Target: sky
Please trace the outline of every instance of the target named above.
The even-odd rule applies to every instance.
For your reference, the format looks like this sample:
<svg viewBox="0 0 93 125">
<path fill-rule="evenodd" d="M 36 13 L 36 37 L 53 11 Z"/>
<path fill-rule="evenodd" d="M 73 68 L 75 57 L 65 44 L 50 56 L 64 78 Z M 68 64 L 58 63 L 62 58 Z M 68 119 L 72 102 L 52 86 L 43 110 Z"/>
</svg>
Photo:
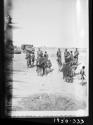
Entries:
<svg viewBox="0 0 93 125">
<path fill-rule="evenodd" d="M 32 44 L 35 46 L 62 47 L 72 47 L 87 48 L 88 46 L 88 4 L 88 0 L 12 0 L 13 2 L 12 14 L 14 25 L 18 27 L 19 28 L 13 29 L 13 40 L 15 45 L 28 44 Z"/>
</svg>

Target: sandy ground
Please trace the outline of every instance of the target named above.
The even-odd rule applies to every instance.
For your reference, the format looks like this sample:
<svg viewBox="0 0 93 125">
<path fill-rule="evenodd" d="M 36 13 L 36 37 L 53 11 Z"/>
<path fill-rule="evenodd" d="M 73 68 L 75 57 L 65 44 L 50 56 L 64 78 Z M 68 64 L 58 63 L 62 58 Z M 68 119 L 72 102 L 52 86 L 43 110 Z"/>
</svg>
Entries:
<svg viewBox="0 0 93 125">
<path fill-rule="evenodd" d="M 74 79 L 74 83 L 65 83 L 63 80 L 62 72 L 59 72 L 58 70 L 58 66 L 56 61 L 56 57 L 50 56 L 48 57 L 51 59 L 52 63 L 53 72 L 52 72 L 47 75 L 42 77 L 37 75 L 36 71 L 36 67 L 32 68 L 27 68 L 26 64 L 25 55 L 25 54 L 21 53 L 23 54 L 16 54 L 14 55 L 13 64 L 13 97 L 12 102 L 13 110 L 17 111 L 32 110 L 42 110 L 55 110 L 53 111 L 60 110 L 71 110 L 84 109 L 86 108 L 87 96 L 87 85 L 83 86 L 79 83 L 81 83 L 80 77 L 78 76 Z M 81 62 L 83 61 L 81 60 L 83 55 L 82 56 L 83 52 L 80 57 Z M 84 62 L 84 59 L 83 60 Z"/>
</svg>

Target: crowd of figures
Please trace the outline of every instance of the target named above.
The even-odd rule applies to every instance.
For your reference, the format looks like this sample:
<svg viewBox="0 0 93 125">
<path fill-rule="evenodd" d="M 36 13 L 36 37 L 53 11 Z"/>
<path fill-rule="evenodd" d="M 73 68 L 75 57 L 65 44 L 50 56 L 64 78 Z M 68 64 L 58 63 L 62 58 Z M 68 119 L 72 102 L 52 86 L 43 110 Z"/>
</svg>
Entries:
<svg viewBox="0 0 93 125">
<path fill-rule="evenodd" d="M 52 64 L 48 56 L 48 54 L 46 50 L 44 54 L 43 51 L 39 48 L 37 52 L 37 58 L 35 58 L 35 52 L 34 51 L 30 52 L 27 51 L 26 54 L 27 63 L 27 67 L 30 68 L 36 66 L 36 71 L 38 75 L 42 75 L 42 76 L 46 74 L 47 74 L 53 70 L 51 67 L 52 67 Z"/>
<path fill-rule="evenodd" d="M 76 75 L 75 71 L 80 63 L 78 62 L 79 52 L 77 48 L 76 48 L 74 52 L 72 51 L 67 50 L 69 49 L 65 49 L 64 54 L 64 62 L 62 62 L 62 54 L 60 49 L 59 47 L 56 54 L 58 66 L 60 72 L 63 72 L 63 77 L 64 81 L 69 82 L 71 82 L 72 84 L 74 76 Z M 26 54 L 27 63 L 27 67 L 30 68 L 36 66 L 36 71 L 38 75 L 42 75 L 42 76 L 47 74 L 52 71 L 53 71 L 52 66 L 51 59 L 50 61 L 49 56 L 46 50 L 44 53 L 40 48 L 39 48 L 37 52 L 37 58 L 35 57 L 35 53 L 34 51 L 30 52 L 27 51 Z M 79 74 L 81 75 L 81 79 L 84 80 L 86 75 L 85 74 L 85 66 L 82 66 L 82 69 L 81 69 Z"/>
<path fill-rule="evenodd" d="M 59 67 L 59 70 L 63 72 L 63 79 L 67 82 L 73 82 L 73 79 L 75 75 L 75 69 L 76 71 L 78 64 L 79 66 L 78 60 L 79 52 L 77 48 L 76 49 L 74 52 L 74 55 L 72 51 L 67 51 L 69 50 L 65 49 L 64 54 L 64 62 L 62 65 L 61 59 L 62 61 L 61 57 L 61 53 L 60 49 L 58 49 L 57 56 L 58 58 L 57 59 Z"/>
<path fill-rule="evenodd" d="M 63 72 L 63 79 L 67 82 L 71 82 L 72 84 L 74 76 L 78 75 L 75 73 L 77 72 L 75 72 L 79 64 L 80 66 L 80 63 L 78 61 L 79 52 L 77 48 L 76 48 L 74 52 L 72 51 L 68 51 L 70 50 L 65 49 L 64 54 L 64 63 L 62 64 L 61 50 L 59 49 L 58 48 L 57 55 L 57 60 L 59 68 L 60 71 Z M 81 78 L 81 80 L 85 80 L 85 75 L 86 77 L 85 72 L 85 66 L 81 66 L 83 67 L 81 68 L 79 73 L 77 74 L 80 74 Z"/>
</svg>

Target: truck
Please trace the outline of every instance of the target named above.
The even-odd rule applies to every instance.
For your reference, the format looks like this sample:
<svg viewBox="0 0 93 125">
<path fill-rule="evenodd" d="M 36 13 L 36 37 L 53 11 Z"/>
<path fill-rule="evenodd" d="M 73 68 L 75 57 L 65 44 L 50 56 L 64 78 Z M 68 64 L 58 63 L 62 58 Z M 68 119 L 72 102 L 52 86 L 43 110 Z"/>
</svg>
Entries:
<svg viewBox="0 0 93 125">
<path fill-rule="evenodd" d="M 28 44 L 24 44 L 20 46 L 22 47 L 21 48 L 23 52 L 24 53 L 28 52 L 31 53 L 35 52 L 35 49 L 33 45 Z"/>
<path fill-rule="evenodd" d="M 21 48 L 16 46 L 14 46 L 14 54 L 21 54 Z"/>
</svg>

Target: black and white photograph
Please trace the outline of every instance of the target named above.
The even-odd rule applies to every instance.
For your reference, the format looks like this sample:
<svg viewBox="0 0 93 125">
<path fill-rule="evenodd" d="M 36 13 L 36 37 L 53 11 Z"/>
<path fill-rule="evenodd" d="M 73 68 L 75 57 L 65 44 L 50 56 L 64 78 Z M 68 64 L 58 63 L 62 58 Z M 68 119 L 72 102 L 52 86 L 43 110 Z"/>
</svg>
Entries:
<svg viewBox="0 0 93 125">
<path fill-rule="evenodd" d="M 89 39 L 88 4 L 89 0 L 12 0 L 12 4 L 10 8 L 8 8 L 8 0 L 4 0 L 5 8 L 4 6 L 5 14 L 5 28 L 4 26 L 5 34 L 5 43 L 8 39 L 10 42 L 6 44 L 8 44 L 9 50 L 7 48 L 7 52 L 13 53 L 12 62 L 12 80 L 11 85 L 12 83 L 11 113 L 11 117 L 50 117 L 59 116 L 63 117 L 65 116 L 70 117 L 89 116 Z"/>
</svg>

